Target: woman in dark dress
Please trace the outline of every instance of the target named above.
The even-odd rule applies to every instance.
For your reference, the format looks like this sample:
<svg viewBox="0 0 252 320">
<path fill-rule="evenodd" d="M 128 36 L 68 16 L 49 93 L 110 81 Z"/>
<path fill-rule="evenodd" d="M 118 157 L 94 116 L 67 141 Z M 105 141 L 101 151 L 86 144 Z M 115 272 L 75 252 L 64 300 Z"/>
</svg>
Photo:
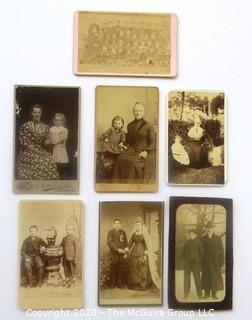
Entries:
<svg viewBox="0 0 252 320">
<path fill-rule="evenodd" d="M 150 123 L 143 119 L 144 113 L 144 105 L 138 101 L 133 107 L 134 120 L 128 124 L 126 140 L 127 150 L 120 154 L 115 164 L 113 175 L 113 183 L 153 183 L 155 180 L 155 132 L 153 127 Z"/>
<path fill-rule="evenodd" d="M 148 263 L 148 255 L 147 246 L 144 237 L 143 232 L 143 221 L 141 217 L 136 219 L 136 229 L 133 233 L 129 242 L 129 250 L 131 249 L 130 255 L 129 266 L 128 288 L 134 290 L 146 290 L 150 285 L 152 281 Z"/>
<path fill-rule="evenodd" d="M 50 153 L 45 150 L 45 145 L 50 143 L 48 141 L 49 126 L 41 122 L 42 110 L 42 106 L 37 104 L 36 104 L 31 107 L 30 113 L 32 120 L 25 123 L 20 127 L 19 134 L 20 149 L 17 161 L 17 178 L 21 180 L 52 180 L 59 179 L 57 168 Z"/>
<path fill-rule="evenodd" d="M 148 232 L 147 231 L 143 219 L 140 217 L 136 217 L 136 226 L 135 230 L 132 235 L 128 246 L 130 251 L 129 258 L 129 269 L 128 284 L 128 288 L 134 290 L 146 290 L 152 286 L 160 290 L 161 284 L 160 271 L 158 265 L 158 256 L 153 250 L 152 242 Z"/>
<path fill-rule="evenodd" d="M 190 129 L 188 133 L 188 138 L 189 136 L 190 140 L 188 144 L 189 150 L 189 154 L 190 162 L 191 166 L 195 168 L 199 168 L 201 167 L 202 153 L 202 148 L 201 143 L 202 145 L 202 139 L 204 135 L 204 131 L 199 120 L 194 122 L 194 126 Z"/>
</svg>

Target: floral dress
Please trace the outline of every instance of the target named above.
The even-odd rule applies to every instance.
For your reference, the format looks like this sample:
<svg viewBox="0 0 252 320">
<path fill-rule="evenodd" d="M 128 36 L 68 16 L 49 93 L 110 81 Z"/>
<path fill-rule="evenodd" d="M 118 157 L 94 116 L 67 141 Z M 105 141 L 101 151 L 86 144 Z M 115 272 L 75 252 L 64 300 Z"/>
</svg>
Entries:
<svg viewBox="0 0 252 320">
<path fill-rule="evenodd" d="M 44 143 L 47 138 L 49 130 L 49 127 L 41 122 L 35 125 L 33 121 L 29 121 L 22 125 L 20 129 L 19 134 L 20 149 L 17 162 L 17 175 L 18 179 L 23 180 L 52 180 L 59 179 L 59 177 L 56 165 L 54 162 L 51 154 L 44 149 Z M 27 148 L 28 144 L 34 147 L 33 148 L 42 153 L 40 154 Z"/>
</svg>

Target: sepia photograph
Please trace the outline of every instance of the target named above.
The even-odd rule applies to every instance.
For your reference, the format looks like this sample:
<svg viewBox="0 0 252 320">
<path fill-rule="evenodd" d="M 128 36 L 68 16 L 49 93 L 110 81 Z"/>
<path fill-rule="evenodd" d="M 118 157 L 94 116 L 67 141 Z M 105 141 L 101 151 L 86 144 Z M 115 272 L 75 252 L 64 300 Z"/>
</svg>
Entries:
<svg viewBox="0 0 252 320">
<path fill-rule="evenodd" d="M 19 257 L 20 264 L 19 305 L 21 309 L 79 308 L 83 307 L 84 299 L 82 277 L 83 279 L 82 258 L 83 220 L 83 205 L 81 201 L 20 201 L 19 228 Z"/>
<path fill-rule="evenodd" d="M 78 166 L 79 148 L 79 110 L 80 88 L 76 87 L 67 87 L 29 86 L 15 85 L 14 120 L 15 125 L 14 138 L 15 151 L 14 160 L 14 193 L 48 193 L 77 194 L 79 191 L 79 170 Z"/>
<path fill-rule="evenodd" d="M 180 185 L 204 185 L 208 186 L 223 185 L 226 181 L 226 138 L 225 134 L 226 128 L 226 121 L 225 94 L 221 91 L 172 91 L 169 93 L 168 116 L 168 180 L 169 184 Z"/>
<path fill-rule="evenodd" d="M 100 306 L 112 305 L 116 306 L 123 305 L 162 305 L 163 301 L 163 223 L 164 202 L 100 202 L 99 250 L 99 277 L 98 300 Z"/>
<path fill-rule="evenodd" d="M 159 92 L 158 88 L 152 87 L 106 86 L 97 86 L 96 93 L 95 141 L 96 145 L 95 152 L 96 165 L 95 180 L 95 190 L 99 192 L 153 192 L 157 191 L 158 183 L 158 144 Z"/>
<path fill-rule="evenodd" d="M 74 73 L 77 75 L 99 75 L 122 76 L 166 77 L 175 77 L 177 73 L 177 18 L 175 14 L 140 13 L 95 12 L 80 11 L 75 13 L 74 20 Z"/>
<path fill-rule="evenodd" d="M 180 308 L 207 308 L 209 304 L 210 308 L 232 309 L 232 199 L 196 198 L 170 197 L 170 239 L 169 286 L 169 306 Z"/>
</svg>

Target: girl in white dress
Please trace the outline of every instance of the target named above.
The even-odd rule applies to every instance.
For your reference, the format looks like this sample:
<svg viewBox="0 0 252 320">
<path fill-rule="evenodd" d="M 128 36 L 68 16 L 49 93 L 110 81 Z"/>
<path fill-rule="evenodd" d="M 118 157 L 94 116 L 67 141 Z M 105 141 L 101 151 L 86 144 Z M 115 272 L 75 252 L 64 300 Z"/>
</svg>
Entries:
<svg viewBox="0 0 252 320">
<path fill-rule="evenodd" d="M 174 160 L 175 160 L 181 164 L 186 166 L 190 164 L 189 156 L 183 145 L 181 143 L 182 138 L 178 135 L 176 135 L 174 141 L 174 142 L 171 147 L 172 153 Z"/>
<path fill-rule="evenodd" d="M 69 163 L 69 160 L 66 148 L 66 142 L 68 138 L 68 130 L 65 126 L 65 118 L 64 114 L 60 113 L 56 113 L 53 119 L 54 126 L 49 129 L 49 140 L 53 147 L 52 157 L 58 168 L 61 178 L 63 178 L 63 174 L 65 165 Z"/>
</svg>

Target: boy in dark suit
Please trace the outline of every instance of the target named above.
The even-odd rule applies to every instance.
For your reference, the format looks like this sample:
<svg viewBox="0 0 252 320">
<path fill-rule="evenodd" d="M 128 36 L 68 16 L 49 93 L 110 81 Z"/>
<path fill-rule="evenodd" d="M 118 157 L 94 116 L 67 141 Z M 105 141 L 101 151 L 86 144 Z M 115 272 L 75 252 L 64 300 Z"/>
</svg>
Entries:
<svg viewBox="0 0 252 320">
<path fill-rule="evenodd" d="M 121 220 L 118 218 L 114 218 L 113 223 L 114 228 L 108 232 L 107 239 L 107 244 L 110 248 L 111 268 L 111 288 L 115 288 L 116 286 L 119 288 L 123 288 L 126 283 L 125 278 L 126 280 L 125 273 L 125 266 L 124 266 L 128 251 L 128 244 L 127 237 L 125 231 L 121 229 Z"/>
<path fill-rule="evenodd" d="M 63 239 L 61 244 L 63 251 L 63 266 L 66 279 L 66 284 L 67 288 L 72 287 L 75 285 L 75 284 L 76 263 L 77 259 L 76 255 L 78 244 L 78 240 L 76 236 L 74 234 L 74 230 L 73 226 L 69 224 L 65 226 L 66 234 L 66 235 Z"/>
<path fill-rule="evenodd" d="M 44 263 L 41 257 L 41 253 L 44 251 L 47 244 L 39 237 L 38 236 L 38 228 L 35 224 L 29 227 L 30 236 L 26 238 L 23 242 L 21 250 L 21 255 L 23 259 L 24 263 L 24 267 L 26 272 L 27 277 L 28 287 L 32 287 L 33 285 L 33 268 L 35 268 L 36 272 L 36 279 L 37 277 L 36 285 L 39 287 L 43 286 L 42 285 L 42 281 L 44 270 Z"/>
</svg>

